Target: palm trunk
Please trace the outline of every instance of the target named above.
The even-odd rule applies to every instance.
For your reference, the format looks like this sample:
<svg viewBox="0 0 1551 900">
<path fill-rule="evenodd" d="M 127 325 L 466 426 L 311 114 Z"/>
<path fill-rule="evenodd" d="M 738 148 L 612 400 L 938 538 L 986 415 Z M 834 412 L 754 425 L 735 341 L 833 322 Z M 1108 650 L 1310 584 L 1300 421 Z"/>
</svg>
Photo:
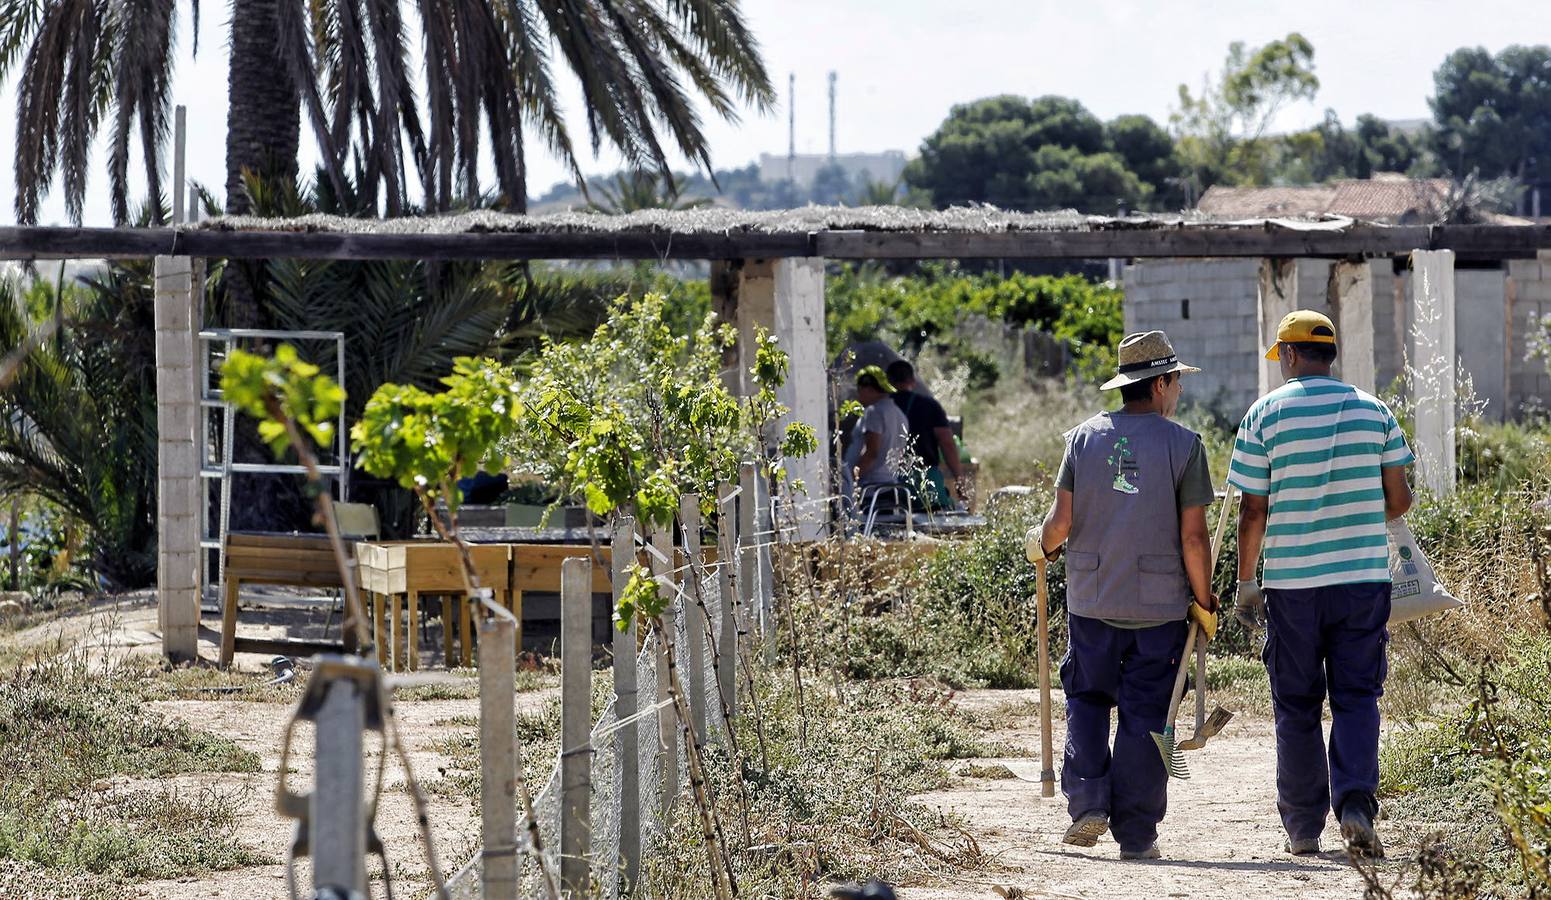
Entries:
<svg viewBox="0 0 1551 900">
<path fill-rule="evenodd" d="M 252 201 L 243 182 L 245 172 L 273 183 L 294 184 L 298 169 L 300 117 L 300 95 L 279 52 L 279 0 L 232 0 L 231 53 L 229 68 L 226 161 L 227 212 L 234 215 L 252 213 Z M 259 274 L 264 270 L 261 263 L 232 264 L 226 269 L 227 320 L 234 327 L 255 327 L 262 324 L 257 302 Z"/>
</svg>

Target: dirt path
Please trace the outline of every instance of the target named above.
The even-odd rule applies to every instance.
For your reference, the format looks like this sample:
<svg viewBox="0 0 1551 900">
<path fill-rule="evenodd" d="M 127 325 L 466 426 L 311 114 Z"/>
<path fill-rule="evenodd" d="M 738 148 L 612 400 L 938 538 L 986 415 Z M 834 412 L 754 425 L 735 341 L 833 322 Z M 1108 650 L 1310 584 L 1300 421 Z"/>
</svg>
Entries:
<svg viewBox="0 0 1551 900">
<path fill-rule="evenodd" d="M 1275 808 L 1273 742 L 1270 721 L 1239 715 L 1206 749 L 1186 754 L 1194 778 L 1170 783 L 1168 819 L 1160 826 L 1160 861 L 1120 862 L 1114 840 L 1107 836 L 1094 848 L 1082 849 L 1060 843 L 1069 820 L 1063 796 L 1043 800 L 1040 795 L 1039 727 L 1035 691 L 973 691 L 956 699 L 962 706 L 983 711 L 1014 710 L 990 737 L 1030 751 L 1029 757 L 972 761 L 984 765 L 1001 763 L 1019 777 L 1015 779 L 962 778 L 955 787 L 917 797 L 916 801 L 958 817 L 995 861 L 987 871 L 899 892 L 905 900 L 951 900 L 994 897 L 991 888 L 998 885 L 1020 888 L 1031 898 L 1187 897 L 1196 900 L 1245 900 L 1252 897 L 1355 898 L 1362 896 L 1362 881 L 1341 855 L 1338 828 L 1329 826 L 1321 842 L 1330 851 L 1317 858 L 1296 858 L 1282 852 L 1283 835 Z M 1395 857 L 1399 837 L 1381 821 L 1380 830 Z M 1057 711 L 1054 739 L 1058 774 L 1063 724 Z M 1182 727 L 1188 732 L 1188 710 L 1182 710 Z"/>
</svg>

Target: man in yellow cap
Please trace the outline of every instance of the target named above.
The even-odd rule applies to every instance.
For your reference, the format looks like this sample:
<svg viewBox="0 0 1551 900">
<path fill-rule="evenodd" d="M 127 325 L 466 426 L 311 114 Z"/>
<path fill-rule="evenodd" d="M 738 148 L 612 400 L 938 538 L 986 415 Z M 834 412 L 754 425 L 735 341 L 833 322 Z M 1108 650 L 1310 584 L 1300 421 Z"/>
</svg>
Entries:
<svg viewBox="0 0 1551 900">
<path fill-rule="evenodd" d="M 1235 617 L 1248 627 L 1268 629 L 1263 657 L 1269 673 L 1275 718 L 1278 804 L 1290 854 L 1315 854 L 1328 816 L 1334 810 L 1349 850 L 1373 858 L 1384 854 L 1372 821 L 1377 813 L 1379 701 L 1387 671 L 1386 649 L 1391 590 L 1385 522 L 1405 514 L 1412 500 L 1404 468 L 1414 461 L 1394 416 L 1384 402 L 1331 376 L 1337 354 L 1336 330 L 1328 317 L 1301 309 L 1286 315 L 1265 358 L 1278 361 L 1286 383 L 1257 401 L 1240 423 L 1229 478 L 1243 493 L 1238 532 L 1239 577 Z M 1322 709 L 1328 696 L 1333 718 L 1328 752 L 1321 729 Z M 1255 576 L 1263 552 L 1261 583 Z"/>
</svg>

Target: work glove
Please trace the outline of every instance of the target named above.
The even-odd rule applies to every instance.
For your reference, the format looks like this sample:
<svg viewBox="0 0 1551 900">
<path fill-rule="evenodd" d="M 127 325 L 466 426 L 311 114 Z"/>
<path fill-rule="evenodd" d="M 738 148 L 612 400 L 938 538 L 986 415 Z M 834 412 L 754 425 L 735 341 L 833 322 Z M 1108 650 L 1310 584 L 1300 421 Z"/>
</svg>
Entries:
<svg viewBox="0 0 1551 900">
<path fill-rule="evenodd" d="M 1053 561 L 1060 556 L 1062 547 L 1058 546 L 1047 552 L 1044 547 L 1043 536 L 1043 525 L 1035 525 L 1028 529 L 1025 536 L 1025 554 L 1028 561 L 1033 564 L 1042 560 Z"/>
<path fill-rule="evenodd" d="M 1197 622 L 1201 632 L 1207 641 L 1214 639 L 1219 623 L 1216 598 L 1211 596 L 1209 608 L 1193 600 L 1188 607 L 1189 617 Z"/>
<path fill-rule="evenodd" d="M 1257 582 L 1251 579 L 1238 581 L 1237 596 L 1234 613 L 1236 619 L 1247 628 L 1252 630 L 1265 627 L 1267 618 L 1266 609 L 1266 602 L 1261 588 Z"/>
</svg>

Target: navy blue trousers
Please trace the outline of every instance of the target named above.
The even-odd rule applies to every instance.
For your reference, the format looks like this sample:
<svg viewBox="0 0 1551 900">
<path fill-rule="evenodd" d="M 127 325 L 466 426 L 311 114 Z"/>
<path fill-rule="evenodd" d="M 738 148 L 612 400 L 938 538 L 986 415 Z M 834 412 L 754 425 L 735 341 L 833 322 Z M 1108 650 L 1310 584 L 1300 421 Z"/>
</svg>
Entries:
<svg viewBox="0 0 1551 900">
<path fill-rule="evenodd" d="M 1338 818 L 1348 804 L 1356 803 L 1371 816 L 1377 813 L 1379 718 L 1378 702 L 1387 673 L 1387 626 L 1391 604 L 1390 583 L 1360 583 L 1296 590 L 1267 589 L 1268 634 L 1263 656 L 1270 679 L 1276 731 L 1278 808 L 1287 834 L 1293 839 L 1318 838 L 1332 809 Z M 1322 710 L 1328 695 L 1332 720 L 1328 752 L 1322 732 Z"/>
<path fill-rule="evenodd" d="M 1067 724 L 1061 781 L 1072 819 L 1094 810 L 1109 814 L 1111 831 L 1123 851 L 1140 851 L 1152 846 L 1166 811 L 1167 773 L 1151 733 L 1164 729 L 1173 683 L 1188 628 L 1184 620 L 1141 629 L 1121 629 L 1092 618 L 1069 615 L 1069 648 L 1060 670 L 1066 701 Z M 1118 724 L 1112 751 L 1110 741 L 1110 709 L 1118 709 Z"/>
</svg>

